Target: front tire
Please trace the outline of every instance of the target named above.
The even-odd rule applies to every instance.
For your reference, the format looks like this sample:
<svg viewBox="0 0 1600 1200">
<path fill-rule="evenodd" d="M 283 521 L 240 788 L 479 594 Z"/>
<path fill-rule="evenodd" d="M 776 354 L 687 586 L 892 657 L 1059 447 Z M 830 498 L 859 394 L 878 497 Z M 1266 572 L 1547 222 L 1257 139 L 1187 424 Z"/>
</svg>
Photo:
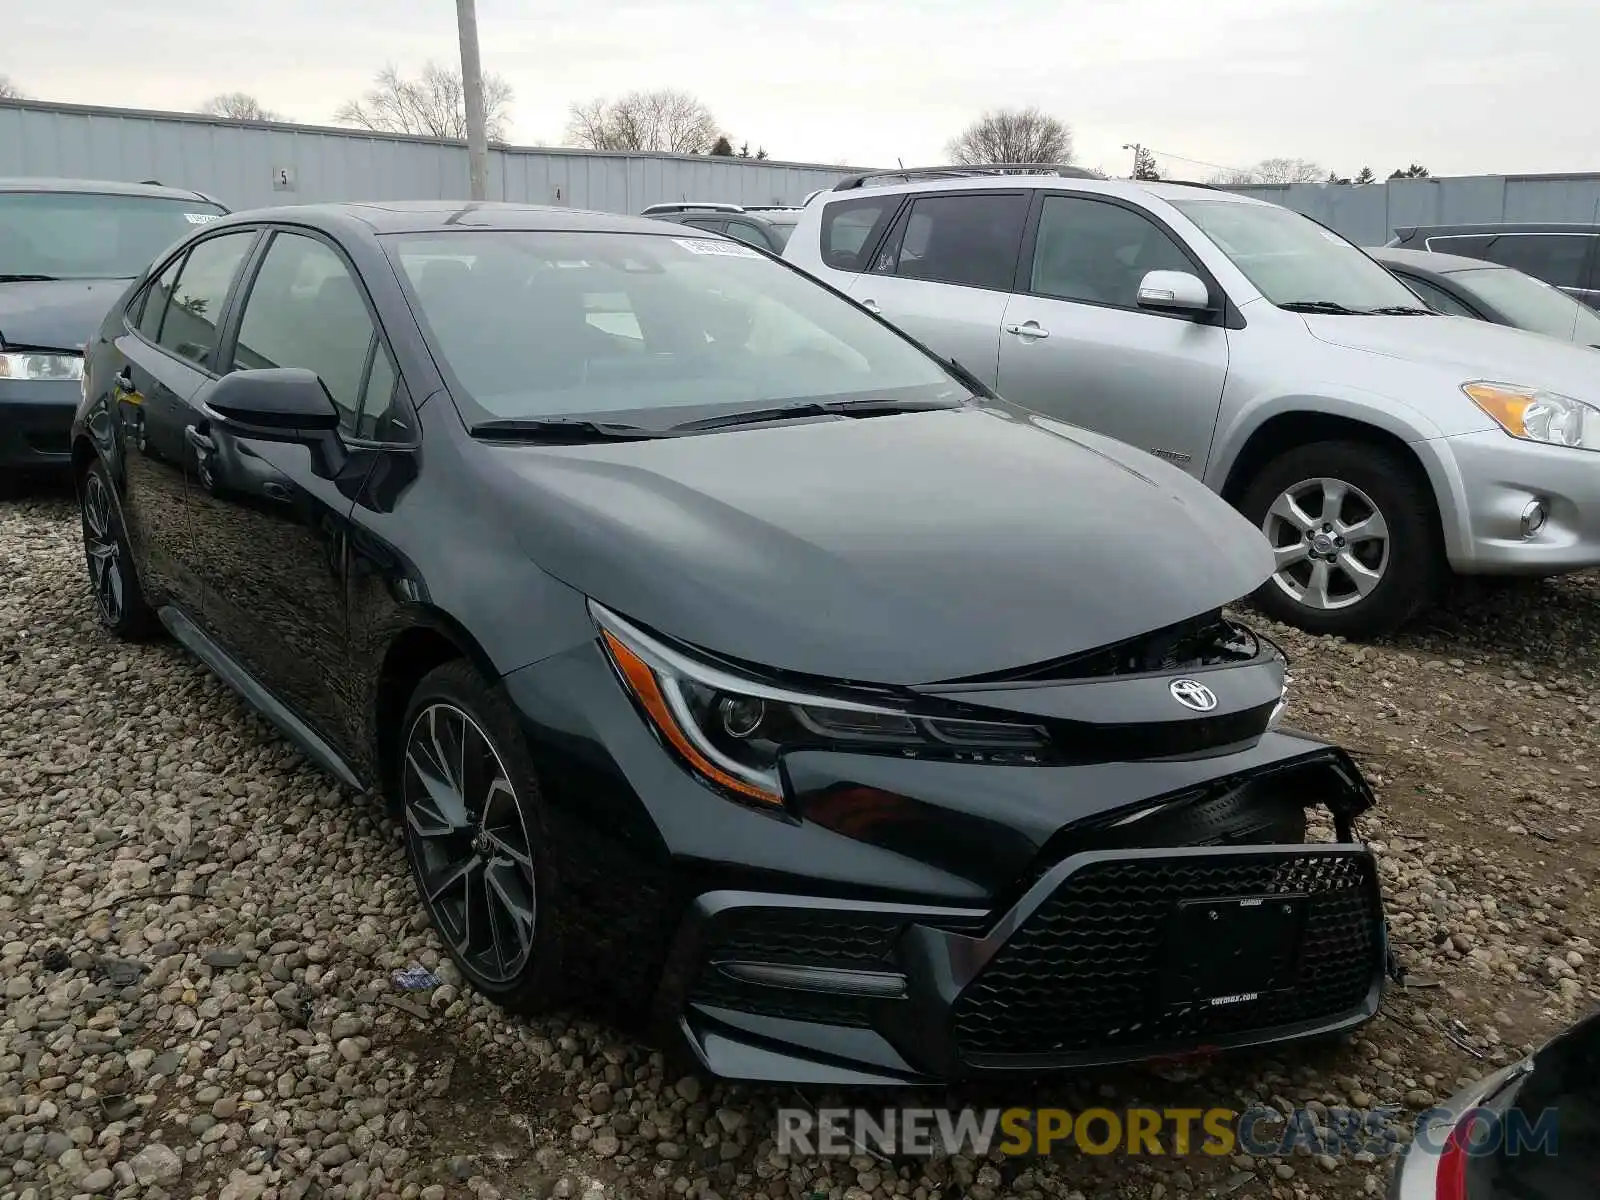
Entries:
<svg viewBox="0 0 1600 1200">
<path fill-rule="evenodd" d="M 127 641 L 143 641 L 159 630 L 159 621 L 143 594 L 133 563 L 113 485 L 103 464 L 97 460 L 89 466 L 82 483 L 80 507 L 85 554 L 92 593 L 101 622 L 115 637 Z"/>
<path fill-rule="evenodd" d="M 1389 449 L 1367 443 L 1328 441 L 1293 448 L 1268 463 L 1250 483 L 1239 507 L 1273 544 L 1276 572 L 1256 593 L 1256 601 L 1270 617 L 1315 633 L 1365 638 L 1392 632 L 1432 600 L 1444 571 L 1431 490 L 1409 461 Z"/>
<path fill-rule="evenodd" d="M 509 703 L 466 662 L 456 661 L 432 670 L 419 684 L 409 704 L 395 773 L 408 856 L 419 894 L 452 960 L 473 986 L 498 1004 L 520 1012 L 542 1011 L 561 1002 L 567 901 L 554 867 L 542 798 L 534 767 Z"/>
</svg>

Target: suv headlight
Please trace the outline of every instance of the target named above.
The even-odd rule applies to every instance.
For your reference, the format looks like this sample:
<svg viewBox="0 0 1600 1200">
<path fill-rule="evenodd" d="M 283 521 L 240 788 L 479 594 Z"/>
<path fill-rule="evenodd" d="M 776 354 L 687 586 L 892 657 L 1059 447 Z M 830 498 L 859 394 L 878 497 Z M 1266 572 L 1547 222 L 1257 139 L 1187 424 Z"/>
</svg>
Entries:
<svg viewBox="0 0 1600 1200">
<path fill-rule="evenodd" d="M 602 643 L 623 684 L 658 735 L 706 782 L 740 799 L 775 806 L 784 804 L 778 765 L 782 753 L 797 748 L 837 749 L 1027 763 L 1036 762 L 1048 743 L 1043 730 L 1032 726 L 922 715 L 889 701 L 880 703 L 801 691 L 769 683 L 699 660 L 658 640 L 603 607 L 590 603 Z"/>
<path fill-rule="evenodd" d="M 1463 384 L 1463 391 L 1510 435 L 1521 439 L 1570 448 L 1600 450 L 1600 408 L 1587 402 L 1542 389 L 1484 381 Z"/>
<path fill-rule="evenodd" d="M 79 381 L 83 378 L 83 359 L 80 355 L 13 351 L 0 353 L 0 379 Z"/>
</svg>

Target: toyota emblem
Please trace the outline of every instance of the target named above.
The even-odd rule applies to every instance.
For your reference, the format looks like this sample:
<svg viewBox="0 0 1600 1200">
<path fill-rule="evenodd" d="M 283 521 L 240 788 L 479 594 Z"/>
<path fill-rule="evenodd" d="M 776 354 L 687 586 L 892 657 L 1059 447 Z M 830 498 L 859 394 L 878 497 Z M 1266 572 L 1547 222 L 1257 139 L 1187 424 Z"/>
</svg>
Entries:
<svg viewBox="0 0 1600 1200">
<path fill-rule="evenodd" d="M 1217 706 L 1217 696 L 1209 687 L 1193 679 L 1182 678 L 1170 682 L 1169 690 L 1174 699 L 1189 709 L 1200 712 L 1209 712 Z"/>
</svg>

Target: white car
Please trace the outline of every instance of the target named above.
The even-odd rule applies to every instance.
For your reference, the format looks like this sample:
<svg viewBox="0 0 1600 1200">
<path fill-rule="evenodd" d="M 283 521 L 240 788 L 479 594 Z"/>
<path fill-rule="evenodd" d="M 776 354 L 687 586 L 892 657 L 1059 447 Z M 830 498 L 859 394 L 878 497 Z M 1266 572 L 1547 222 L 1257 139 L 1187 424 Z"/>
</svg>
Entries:
<svg viewBox="0 0 1600 1200">
<path fill-rule="evenodd" d="M 1453 572 L 1548 576 L 1600 565 L 1600 377 L 1593 351 L 1525 332 L 1431 312 L 1401 282 L 1346 239 L 1287 209 L 1205 186 L 1087 178 L 1041 169 L 942 169 L 849 177 L 808 203 L 783 255 L 936 350 L 1023 408 L 1116 437 L 1181 466 L 1237 505 L 1273 544 L 1279 569 L 1258 597 L 1271 614 L 1313 631 L 1362 636 L 1391 630 L 1423 606 Z"/>
</svg>

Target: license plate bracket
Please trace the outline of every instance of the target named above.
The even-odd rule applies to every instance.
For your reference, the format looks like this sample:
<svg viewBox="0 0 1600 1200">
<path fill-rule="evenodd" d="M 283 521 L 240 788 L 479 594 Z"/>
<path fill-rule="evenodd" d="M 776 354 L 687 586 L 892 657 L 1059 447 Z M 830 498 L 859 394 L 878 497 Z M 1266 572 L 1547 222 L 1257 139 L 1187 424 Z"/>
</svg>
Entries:
<svg viewBox="0 0 1600 1200">
<path fill-rule="evenodd" d="M 1247 1003 L 1293 986 L 1299 961 L 1307 897 L 1302 894 L 1181 900 L 1171 921 L 1169 1004 L 1223 1006 Z"/>
</svg>

